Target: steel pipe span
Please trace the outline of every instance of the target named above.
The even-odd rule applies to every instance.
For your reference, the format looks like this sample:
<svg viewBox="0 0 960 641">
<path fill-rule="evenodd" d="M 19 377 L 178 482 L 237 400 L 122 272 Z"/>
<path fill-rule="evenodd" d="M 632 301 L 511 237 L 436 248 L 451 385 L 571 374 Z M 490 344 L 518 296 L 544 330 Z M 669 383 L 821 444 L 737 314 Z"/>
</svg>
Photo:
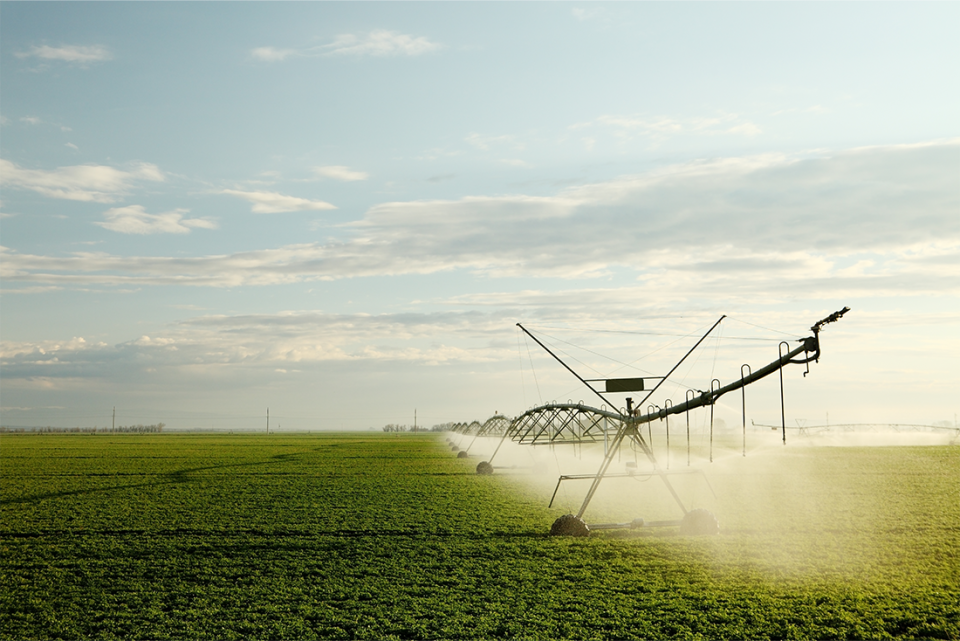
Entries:
<svg viewBox="0 0 960 641">
<path fill-rule="evenodd" d="M 502 436 L 509 428 L 513 420 L 504 415 L 496 414 L 489 418 L 480 426 L 476 432 L 476 436 L 486 436 L 491 435 Z"/>
<path fill-rule="evenodd" d="M 544 442 L 602 442 L 605 429 L 598 428 L 599 422 L 605 418 L 611 423 L 606 429 L 627 425 L 639 425 L 663 419 L 670 415 L 681 414 L 689 410 L 712 405 L 722 396 L 757 381 L 778 371 L 787 364 L 803 364 L 817 359 L 820 353 L 818 341 L 812 337 L 803 340 L 801 345 L 791 350 L 775 361 L 727 385 L 699 394 L 683 402 L 643 414 L 629 414 L 592 407 L 581 403 L 551 403 L 532 408 L 515 419 L 509 431 L 512 440 L 522 444 L 534 444 Z M 811 354 L 798 360 L 800 354 Z"/>
<path fill-rule="evenodd" d="M 495 435 L 499 436 L 505 433 L 511 423 L 512 419 L 503 415 L 495 414 L 482 423 L 477 421 L 457 423 L 451 426 L 450 430 L 461 434 L 478 436 L 491 435 Z"/>
<path fill-rule="evenodd" d="M 621 414 L 580 404 L 547 404 L 529 410 L 514 420 L 509 432 L 510 438 L 517 443 L 534 445 L 541 444 L 584 443 L 602 442 L 609 437 L 609 433 L 619 428 L 624 418 Z"/>
<path fill-rule="evenodd" d="M 820 358 L 819 333 L 824 325 L 838 320 L 850 310 L 845 307 L 811 326 L 812 336 L 801 340 L 799 345 L 791 350 L 785 341 L 780 343 L 778 359 L 755 371 L 748 365 L 741 366 L 740 378 L 725 386 L 713 378 L 708 392 L 688 390 L 684 402 L 675 405 L 668 399 L 663 409 L 651 404 L 646 415 L 639 409 L 722 321 L 722 316 L 643 398 L 635 410 L 629 397 L 626 411 L 614 411 L 571 403 L 552 403 L 539 406 L 525 412 L 512 421 L 490 458 L 477 466 L 477 474 L 493 474 L 492 462 L 507 438 L 521 444 L 543 444 L 604 442 L 604 458 L 596 475 L 582 475 L 576 478 L 592 478 L 592 483 L 578 512 L 559 517 L 551 529 L 551 533 L 583 536 L 589 533 L 589 528 L 582 518 L 601 481 L 607 473 L 615 454 L 626 439 L 642 451 L 652 465 L 653 473 L 659 476 L 683 513 L 685 518 L 677 522 L 682 532 L 714 534 L 720 530 L 716 518 L 704 509 L 688 510 L 668 479 L 669 472 L 662 469 L 653 453 L 652 442 L 644 439 L 640 425 L 705 406 L 711 407 L 711 426 L 713 405 L 721 397 L 777 372 L 781 372 L 781 406 L 782 402 L 782 369 L 789 364 L 807 364 Z M 607 399 L 519 323 L 520 328 L 602 400 Z M 626 524 L 601 524 L 600 529 L 644 524 L 641 518 Z M 560 481 L 575 477 L 561 476 Z M 712 458 L 712 431 L 711 427 L 711 462 Z"/>
</svg>

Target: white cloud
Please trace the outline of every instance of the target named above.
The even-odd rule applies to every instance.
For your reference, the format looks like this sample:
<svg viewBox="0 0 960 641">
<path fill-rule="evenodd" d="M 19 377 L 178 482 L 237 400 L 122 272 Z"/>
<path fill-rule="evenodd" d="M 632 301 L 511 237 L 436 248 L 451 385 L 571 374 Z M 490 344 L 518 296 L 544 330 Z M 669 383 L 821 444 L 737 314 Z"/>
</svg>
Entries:
<svg viewBox="0 0 960 641">
<path fill-rule="evenodd" d="M 511 166 L 525 168 L 530 168 L 534 166 L 529 163 L 519 159 L 500 159 L 500 163 Z"/>
<path fill-rule="evenodd" d="M 65 143 L 65 146 L 78 151 L 79 149 L 75 144 L 71 143 L 67 142 L 69 143 Z"/>
<path fill-rule="evenodd" d="M 18 58 L 34 57 L 46 60 L 57 60 L 82 64 L 110 60 L 113 56 L 109 49 L 102 45 L 82 46 L 67 46 L 53 47 L 46 45 L 33 47 L 28 51 L 15 53 Z"/>
<path fill-rule="evenodd" d="M 0 294 L 6 295 L 13 294 L 38 294 L 56 291 L 62 291 L 64 288 L 57 286 L 29 286 L 31 287 L 11 288 L 4 288 L 0 289 Z"/>
<path fill-rule="evenodd" d="M 39 124 L 42 122 L 40 118 L 33 116 L 25 116 L 20 118 L 20 121 L 28 124 L 35 125 Z"/>
<path fill-rule="evenodd" d="M 488 276 L 587 278 L 627 269 L 658 297 L 712 296 L 721 291 L 749 298 L 857 293 L 861 295 L 959 295 L 960 287 L 960 201 L 954 181 L 960 164 L 960 142 L 868 148 L 808 158 L 771 155 L 711 160 L 667 167 L 653 172 L 567 189 L 553 196 L 513 195 L 442 200 L 382 203 L 370 209 L 364 219 L 344 227 L 353 236 L 331 243 L 309 243 L 230 255 L 188 258 L 124 257 L 92 252 L 64 257 L 31 256 L 5 250 L 2 262 L 4 280 L 61 285 L 80 284 L 122 285 L 179 283 L 206 286 L 260 285 L 369 276 L 433 273 L 458 269 Z M 850 270 L 850 265 L 870 260 L 870 269 Z"/>
<path fill-rule="evenodd" d="M 94 223 L 112 231 L 126 234 L 187 233 L 193 228 L 216 229 L 217 225 L 214 221 L 198 218 L 188 219 L 183 216 L 190 210 L 180 209 L 158 214 L 148 214 L 140 204 L 110 209 L 104 213 L 105 221 Z"/>
<path fill-rule="evenodd" d="M 275 364 L 317 362 L 336 360 L 407 360 L 437 362 L 452 360 L 477 361 L 491 360 L 489 350 L 475 350 L 463 348 L 437 344 L 440 336 L 449 339 L 455 336 L 486 343 L 493 323 L 502 326 L 499 317 L 494 321 L 495 314 L 474 312 L 402 313 L 376 315 L 364 314 L 333 314 L 314 311 L 232 316 L 204 316 L 179 323 L 174 334 L 199 338 L 207 344 L 226 341 L 243 343 L 246 360 L 256 360 Z"/>
<path fill-rule="evenodd" d="M 327 210 L 336 209 L 335 205 L 322 201 L 312 201 L 307 199 L 284 195 L 280 193 L 259 191 L 253 192 L 225 189 L 218 193 L 236 196 L 244 199 L 253 204 L 252 213 L 276 213 L 311 210 Z"/>
<path fill-rule="evenodd" d="M 417 37 L 383 29 L 372 31 L 365 35 L 343 34 L 336 36 L 332 42 L 324 45 L 296 49 L 292 48 L 279 48 L 268 46 L 255 48 L 249 53 L 253 58 L 268 62 L 279 62 L 291 57 L 341 56 L 376 57 L 416 56 L 438 50 L 443 47 L 438 43 L 433 42 L 424 37 Z"/>
<path fill-rule="evenodd" d="M 338 35 L 333 42 L 322 47 L 330 55 L 381 56 L 415 56 L 437 50 L 441 48 L 440 44 L 432 42 L 425 37 L 417 37 L 386 30 L 375 30 L 364 36 L 349 34 Z"/>
<path fill-rule="evenodd" d="M 345 166 L 325 166 L 314 168 L 314 172 L 320 176 L 346 182 L 365 180 L 370 176 L 365 172 L 353 170 Z"/>
<path fill-rule="evenodd" d="M 271 62 L 282 61 L 291 56 L 298 53 L 292 49 L 279 49 L 272 47 L 259 47 L 251 50 L 251 56 L 259 60 Z"/>
<path fill-rule="evenodd" d="M 276 368 L 317 373 L 316 364 L 340 377 L 357 364 L 375 362 L 381 367 L 389 362 L 421 365 L 494 363 L 501 379 L 504 363 L 517 364 L 519 335 L 513 324 L 519 319 L 562 352 L 578 357 L 577 370 L 587 367 L 603 375 L 623 370 L 623 354 L 655 356 L 634 364 L 642 370 L 661 375 L 719 315 L 707 301 L 679 306 L 653 298 L 644 286 L 628 288 L 585 289 L 475 294 L 448 301 L 451 305 L 476 309 L 425 313 L 337 314 L 314 310 L 234 315 L 210 315 L 190 318 L 113 345 L 77 337 L 67 340 L 0 342 L 0 361 L 6 386 L 17 386 L 16 381 L 43 381 L 48 384 L 72 378 L 140 382 L 154 389 L 159 371 L 169 381 L 196 381 L 202 378 L 224 382 L 222 377 L 244 376 L 262 386 L 255 372 L 273 372 Z M 916 367 L 918 352 L 929 352 L 948 378 L 929 377 L 918 385 L 934 385 L 948 395 L 956 377 L 949 368 L 956 361 L 957 341 L 944 340 L 958 321 L 957 312 L 915 313 L 907 309 L 877 313 L 858 307 L 839 324 L 827 327 L 823 348 L 832 358 L 816 367 L 824 376 L 822 384 L 835 385 L 842 379 L 828 373 L 844 354 L 858 353 L 856 366 L 879 380 L 890 376 L 873 368 L 881 358 L 889 369 Z M 739 375 L 741 363 L 764 364 L 776 358 L 778 340 L 808 335 L 810 324 L 838 308 L 832 302 L 813 298 L 808 308 L 788 309 L 782 303 L 743 318 L 726 303 L 723 311 L 731 314 L 709 348 L 709 358 L 697 359 L 670 381 L 668 388 L 685 379 L 701 387 L 715 375 L 725 382 Z M 539 384 L 549 399 L 567 400 L 566 389 L 580 394 L 580 385 L 536 348 L 528 363 L 537 360 Z M 910 343 L 891 344 L 889 327 L 914 334 Z M 590 351 L 554 342 L 552 334 L 572 339 L 570 328 L 578 328 L 573 343 Z M 404 377 L 418 376 L 409 368 Z"/>
<path fill-rule="evenodd" d="M 0 361 L 8 404 L 24 407 L 64 401 L 45 394 L 35 403 L 16 393 L 28 386 L 52 390 L 104 382 L 113 395 L 116 383 L 153 392 L 173 387 L 174 398 L 190 387 L 202 394 L 205 405 L 218 388 L 260 390 L 252 398 L 261 398 L 265 382 L 280 369 L 304 382 L 314 404 L 326 388 L 331 403 L 349 397 L 348 390 L 329 392 L 333 380 L 348 380 L 346 387 L 369 384 L 369 367 L 376 367 L 376 380 L 396 380 L 409 400 L 415 386 L 423 387 L 427 367 L 443 366 L 439 374 L 474 394 L 487 366 L 501 385 L 486 381 L 483 411 L 490 412 L 491 398 L 512 414 L 528 403 L 553 400 L 594 403 L 579 383 L 533 344 L 520 351 L 526 340 L 513 325 L 519 318 L 579 372 L 605 376 L 662 375 L 721 313 L 706 304 L 676 306 L 652 299 L 644 287 L 481 294 L 449 301 L 453 305 L 476 309 L 424 313 L 338 314 L 314 310 L 193 317 L 114 344 L 84 338 L 0 343 Z M 924 388 L 926 396 L 948 395 L 956 385 L 957 342 L 949 340 L 958 320 L 957 312 L 915 313 L 908 309 L 877 313 L 857 306 L 840 323 L 828 326 L 822 335 L 823 361 L 810 367 L 814 375 L 802 378 L 803 367 L 788 368 L 788 398 L 803 418 L 797 380 L 818 397 L 835 394 L 833 401 L 848 411 L 854 389 Z M 812 300 L 807 308 L 750 305 L 747 315 L 723 305 L 728 317 L 699 353 L 667 381 L 662 393 L 678 402 L 687 389 L 704 389 L 715 376 L 724 384 L 739 377 L 741 364 L 762 365 L 776 360 L 778 341 L 809 335 L 809 325 L 840 307 L 831 301 Z M 779 395 L 771 389 L 747 399 L 751 414 L 779 416 Z M 739 418 L 740 398 L 720 402 L 715 410 Z M 879 397 L 867 393 L 865 403 L 876 404 Z M 896 327 L 898 341 L 890 341 L 890 327 Z M 531 368 L 536 368 L 536 390 L 531 379 Z M 523 364 L 517 377 L 518 356 Z"/>
<path fill-rule="evenodd" d="M 61 167 L 53 171 L 25 169 L 9 161 L 0 159 L 0 184 L 13 188 L 28 189 L 53 198 L 83 201 L 109 203 L 132 188 L 134 182 L 148 181 L 163 182 L 165 177 L 156 165 L 144 163 L 133 165 L 128 171 L 101 165 L 82 165 Z"/>
<path fill-rule="evenodd" d="M 737 114 L 725 114 L 713 117 L 676 118 L 632 115 L 611 115 L 607 114 L 590 121 L 572 125 L 570 129 L 599 128 L 610 128 L 619 138 L 627 138 L 636 135 L 658 140 L 680 135 L 732 135 L 755 136 L 762 133 L 760 127 L 753 123 L 742 120 Z"/>
<path fill-rule="evenodd" d="M 6 382 L 17 379 L 85 377 L 125 379 L 143 372 L 166 369 L 183 374 L 203 369 L 210 371 L 235 370 L 238 366 L 269 371 L 318 363 L 383 361 L 416 362 L 433 365 L 451 362 L 487 362 L 514 357 L 512 346 L 490 346 L 490 334 L 508 326 L 497 313 L 443 312 L 428 314 L 333 314 L 315 311 L 230 316 L 222 315 L 203 316 L 180 322 L 150 336 L 143 336 L 114 345 L 89 341 L 79 337 L 64 341 L 0 342 L 0 361 Z"/>
</svg>

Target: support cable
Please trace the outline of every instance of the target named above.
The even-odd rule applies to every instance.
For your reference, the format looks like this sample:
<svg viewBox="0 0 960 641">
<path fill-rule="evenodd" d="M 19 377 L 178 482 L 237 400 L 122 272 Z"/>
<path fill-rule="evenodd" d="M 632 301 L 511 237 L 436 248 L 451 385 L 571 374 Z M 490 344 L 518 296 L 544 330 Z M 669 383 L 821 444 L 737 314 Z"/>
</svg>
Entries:
<svg viewBox="0 0 960 641">
<path fill-rule="evenodd" d="M 531 370 L 535 383 L 537 390 L 539 400 L 540 398 L 540 403 L 543 404 L 542 394 L 540 390 L 538 381 L 533 363 L 532 356 L 529 349 L 529 342 L 525 341 L 525 345 L 527 350 L 528 356 L 530 362 Z M 522 328 L 518 322 L 517 326 Z"/>
</svg>

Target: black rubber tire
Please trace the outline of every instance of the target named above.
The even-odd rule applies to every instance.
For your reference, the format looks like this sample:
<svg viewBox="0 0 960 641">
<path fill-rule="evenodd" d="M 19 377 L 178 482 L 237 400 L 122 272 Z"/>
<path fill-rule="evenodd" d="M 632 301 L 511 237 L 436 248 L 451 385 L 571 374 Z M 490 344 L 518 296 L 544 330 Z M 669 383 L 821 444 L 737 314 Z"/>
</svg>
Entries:
<svg viewBox="0 0 960 641">
<path fill-rule="evenodd" d="M 466 458 L 469 456 L 467 452 L 465 451 L 459 451 L 457 455 L 457 458 Z"/>
<path fill-rule="evenodd" d="M 590 531 L 589 526 L 580 518 L 572 514 L 567 514 L 558 518 L 551 527 L 550 534 L 554 536 L 569 536 L 584 537 L 589 535 Z"/>
<path fill-rule="evenodd" d="M 460 448 L 456 445 L 451 445 L 451 450 L 454 451 L 459 451 Z"/>
<path fill-rule="evenodd" d="M 706 535 L 716 535 L 720 533 L 719 523 L 715 515 L 703 508 L 697 508 L 688 512 L 681 521 L 680 530 L 680 535 L 691 535 L 695 536 Z"/>
<path fill-rule="evenodd" d="M 493 466 L 489 462 L 483 461 L 477 465 L 476 470 L 477 474 L 484 475 L 489 475 L 493 474 Z"/>
</svg>

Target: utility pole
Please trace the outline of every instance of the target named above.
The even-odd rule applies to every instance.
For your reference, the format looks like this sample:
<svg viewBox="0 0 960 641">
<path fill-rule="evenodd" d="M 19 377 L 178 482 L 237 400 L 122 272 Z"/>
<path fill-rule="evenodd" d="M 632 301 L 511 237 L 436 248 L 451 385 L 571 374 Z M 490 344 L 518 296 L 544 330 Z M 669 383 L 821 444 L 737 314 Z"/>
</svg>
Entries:
<svg viewBox="0 0 960 641">
<path fill-rule="evenodd" d="M 418 431 L 417 426 L 417 411 L 415 407 L 414 418 L 414 423 L 413 432 L 417 432 Z"/>
<path fill-rule="evenodd" d="M 269 407 L 267 407 L 266 412 L 266 431 L 268 435 L 269 433 L 270 426 L 269 415 Z"/>
<path fill-rule="evenodd" d="M 111 432 L 115 431 L 115 419 L 116 409 L 114 405 L 113 409 L 112 422 L 112 427 Z"/>
</svg>

